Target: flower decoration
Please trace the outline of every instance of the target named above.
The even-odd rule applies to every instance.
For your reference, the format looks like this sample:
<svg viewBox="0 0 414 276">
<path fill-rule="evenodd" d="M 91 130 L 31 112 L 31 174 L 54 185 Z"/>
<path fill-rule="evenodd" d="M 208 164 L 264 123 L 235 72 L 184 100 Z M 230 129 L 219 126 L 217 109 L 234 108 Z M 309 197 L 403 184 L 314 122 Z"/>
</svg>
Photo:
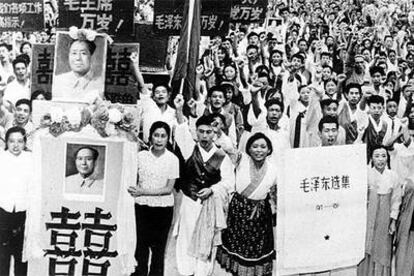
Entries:
<svg viewBox="0 0 414 276">
<path fill-rule="evenodd" d="M 133 112 L 127 111 L 127 108 L 119 104 L 113 104 L 109 102 L 102 102 L 98 104 L 89 106 L 81 109 L 77 108 L 71 108 L 65 111 L 58 107 L 52 107 L 49 113 L 44 114 L 41 118 L 40 123 L 40 128 L 48 128 L 51 134 L 56 137 L 68 131 L 78 132 L 82 130 L 82 128 L 90 124 L 102 137 L 124 137 L 131 141 L 138 141 L 137 132 L 136 120 Z"/>
<path fill-rule="evenodd" d="M 77 27 L 73 26 L 69 28 L 69 35 L 72 39 L 77 40 L 83 40 L 94 41 L 97 35 L 97 34 L 95 31 L 87 29 L 78 29 Z"/>
<path fill-rule="evenodd" d="M 99 34 L 95 31 L 90 29 L 80 29 L 75 26 L 71 26 L 68 33 L 71 38 L 75 40 L 85 40 L 93 42 L 97 36 Z M 113 43 L 113 39 L 108 35 L 104 33 L 102 33 L 102 34 L 109 44 L 111 44 Z"/>
</svg>

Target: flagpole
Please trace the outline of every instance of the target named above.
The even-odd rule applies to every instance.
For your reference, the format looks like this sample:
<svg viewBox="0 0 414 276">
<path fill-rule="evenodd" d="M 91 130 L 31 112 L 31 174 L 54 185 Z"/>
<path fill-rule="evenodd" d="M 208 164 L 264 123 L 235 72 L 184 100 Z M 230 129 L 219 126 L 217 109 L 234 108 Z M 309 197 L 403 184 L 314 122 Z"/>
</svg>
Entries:
<svg viewBox="0 0 414 276">
<path fill-rule="evenodd" d="M 185 61 L 187 65 L 189 62 L 189 51 L 190 45 L 191 33 L 193 22 L 194 12 L 195 0 L 189 0 L 188 19 L 187 39 L 186 50 L 186 59 Z M 183 94 L 184 84 L 185 78 L 182 78 L 181 81 L 180 85 L 179 94 Z"/>
</svg>

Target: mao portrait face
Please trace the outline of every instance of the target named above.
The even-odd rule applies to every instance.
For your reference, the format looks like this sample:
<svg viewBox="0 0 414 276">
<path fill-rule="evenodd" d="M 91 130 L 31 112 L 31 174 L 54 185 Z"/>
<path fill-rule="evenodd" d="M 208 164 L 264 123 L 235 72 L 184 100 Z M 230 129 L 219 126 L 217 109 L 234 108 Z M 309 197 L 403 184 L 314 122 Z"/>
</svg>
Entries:
<svg viewBox="0 0 414 276">
<path fill-rule="evenodd" d="M 65 157 L 66 162 L 65 165 L 65 171 L 64 194 L 72 199 L 79 200 L 85 199 L 86 200 L 102 200 L 105 193 L 105 180 L 106 146 L 104 145 L 67 143 Z"/>
<path fill-rule="evenodd" d="M 107 42 L 105 36 L 101 34 L 97 34 L 93 37 L 86 36 L 84 31 L 79 31 L 74 33 L 68 32 L 61 32 L 57 32 L 54 54 L 54 69 L 52 83 L 52 99 L 61 101 L 82 102 L 92 103 L 98 97 L 102 98 L 104 90 L 107 47 Z"/>
<path fill-rule="evenodd" d="M 92 50 L 93 48 L 88 41 L 84 41 L 76 40 L 71 45 L 69 51 L 69 55 L 68 59 L 70 68 L 75 74 L 82 76 L 88 73 L 91 68 L 91 64 Z"/>
<path fill-rule="evenodd" d="M 82 148 L 77 152 L 75 162 L 76 168 L 80 175 L 84 177 L 87 177 L 93 174 L 95 167 L 97 159 L 97 152 L 90 148 Z"/>
</svg>

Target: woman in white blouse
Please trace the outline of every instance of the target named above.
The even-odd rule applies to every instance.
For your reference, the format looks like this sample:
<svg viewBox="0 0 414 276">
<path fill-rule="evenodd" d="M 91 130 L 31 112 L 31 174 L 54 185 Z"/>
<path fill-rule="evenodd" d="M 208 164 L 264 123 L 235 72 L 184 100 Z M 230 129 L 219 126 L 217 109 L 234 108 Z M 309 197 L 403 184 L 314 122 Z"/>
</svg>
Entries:
<svg viewBox="0 0 414 276">
<path fill-rule="evenodd" d="M 141 151 L 138 155 L 138 182 L 137 186 L 129 187 L 128 191 L 135 199 L 136 222 L 137 228 L 137 244 L 135 257 L 139 264 L 133 276 L 150 275 L 163 275 L 164 265 L 164 255 L 168 234 L 171 224 L 173 215 L 174 197 L 172 191 L 175 181 L 179 176 L 179 160 L 174 154 L 166 149 L 167 144 L 169 140 L 171 131 L 169 125 L 164 122 L 158 121 L 153 123 L 150 129 L 150 135 L 151 147 L 149 151 Z M 149 250 L 151 250 L 151 264 L 148 272 L 148 268 Z"/>
<path fill-rule="evenodd" d="M 358 275 L 364 276 L 391 275 L 392 245 L 392 238 L 396 228 L 396 224 L 402 199 L 402 188 L 400 184 L 398 175 L 393 171 L 387 168 L 389 160 L 388 152 L 384 146 L 379 146 L 373 149 L 371 157 L 372 159 L 372 167 L 368 169 L 368 200 L 367 223 L 367 228 L 365 250 L 365 258 L 358 266 Z"/>
<path fill-rule="evenodd" d="M 251 136 L 246 144 L 246 153 L 241 153 L 239 157 L 238 165 L 236 169 L 236 182 L 235 193 L 232 198 L 229 207 L 227 222 L 227 229 L 223 230 L 222 235 L 222 245 L 218 248 L 217 255 L 217 260 L 223 268 L 234 275 L 245 275 L 268 276 L 272 275 L 273 261 L 275 255 L 272 222 L 272 215 L 269 201 L 269 197 L 276 185 L 276 171 L 273 164 L 268 160 L 268 156 L 272 154 L 272 144 L 268 137 L 259 132 Z"/>
<path fill-rule="evenodd" d="M 26 134 L 24 129 L 20 127 L 12 127 L 7 131 L 5 137 L 6 143 L 5 152 L 0 153 L 0 174 L 2 178 L 0 184 L 0 275 L 9 275 L 11 255 L 14 259 L 14 275 L 27 275 L 27 263 L 22 261 L 22 256 L 24 233 L 27 205 L 27 198 L 31 190 L 29 186 L 32 178 L 32 162 L 31 153 L 24 150 L 26 146 Z"/>
</svg>

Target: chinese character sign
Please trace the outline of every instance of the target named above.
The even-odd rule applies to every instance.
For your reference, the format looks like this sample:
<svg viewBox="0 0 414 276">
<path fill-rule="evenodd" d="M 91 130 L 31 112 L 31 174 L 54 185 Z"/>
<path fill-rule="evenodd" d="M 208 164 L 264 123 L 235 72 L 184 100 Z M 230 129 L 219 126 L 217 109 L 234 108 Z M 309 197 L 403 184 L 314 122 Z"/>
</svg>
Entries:
<svg viewBox="0 0 414 276">
<path fill-rule="evenodd" d="M 32 52 L 31 73 L 31 91 L 32 93 L 38 90 L 42 90 L 46 92 L 51 93 L 52 87 L 52 83 L 54 60 L 54 44 L 34 44 Z"/>
<path fill-rule="evenodd" d="M 316 272 L 357 265 L 364 258 L 367 199 L 367 174 L 365 145 L 351 145 L 347 146 L 318 147 L 289 150 L 285 152 L 280 181 L 278 183 L 278 223 L 277 232 L 278 257 L 277 269 L 280 275 L 287 275 Z"/>
<path fill-rule="evenodd" d="M 2 0 L 0 3 L 0 31 L 11 30 L 39 30 L 44 28 L 44 17 L 43 15 L 44 5 L 42 0 Z"/>
<path fill-rule="evenodd" d="M 133 269 L 133 258 L 136 238 L 134 217 L 133 200 L 126 191 L 127 174 L 132 175 L 124 169 L 135 171 L 133 167 L 125 163 L 127 159 L 128 151 L 132 149 L 130 144 L 126 147 L 127 142 L 85 138 L 71 138 L 55 139 L 48 137 L 40 137 L 41 153 L 33 153 L 43 161 L 41 165 L 41 191 L 38 200 L 40 206 L 32 212 L 28 220 L 28 235 L 29 239 L 26 245 L 28 260 L 29 275 L 48 275 L 52 276 L 63 275 L 92 275 L 109 276 L 128 275 Z M 85 162 L 81 159 L 90 160 Z M 37 249 L 38 253 L 34 254 Z"/>
<path fill-rule="evenodd" d="M 133 52 L 137 52 L 139 57 L 139 43 L 115 43 L 108 47 L 106 67 L 105 90 L 105 97 L 112 102 L 118 102 L 126 104 L 136 104 L 137 100 L 137 89 L 135 85 L 135 80 L 132 73 L 133 68 L 129 57 Z"/>
<path fill-rule="evenodd" d="M 255 22 L 263 22 L 266 17 L 267 8 L 268 0 L 233 0 L 230 13 L 230 21 L 233 22 L 254 23 Z"/>
<path fill-rule="evenodd" d="M 132 34 L 134 6 L 134 0 L 59 0 L 59 28 L 68 28 L 72 26 L 76 26 L 80 28 L 86 28 L 104 32 L 112 35 L 121 34 Z"/>
<path fill-rule="evenodd" d="M 185 0 L 155 0 L 154 7 L 154 19 L 153 21 L 154 31 L 159 34 L 170 35 L 180 35 L 181 28 L 183 27 L 183 13 Z M 213 0 L 201 0 L 201 16 L 200 20 L 201 28 L 201 35 L 205 36 L 223 34 L 228 31 L 229 23 L 229 18 L 231 1 Z"/>
</svg>

